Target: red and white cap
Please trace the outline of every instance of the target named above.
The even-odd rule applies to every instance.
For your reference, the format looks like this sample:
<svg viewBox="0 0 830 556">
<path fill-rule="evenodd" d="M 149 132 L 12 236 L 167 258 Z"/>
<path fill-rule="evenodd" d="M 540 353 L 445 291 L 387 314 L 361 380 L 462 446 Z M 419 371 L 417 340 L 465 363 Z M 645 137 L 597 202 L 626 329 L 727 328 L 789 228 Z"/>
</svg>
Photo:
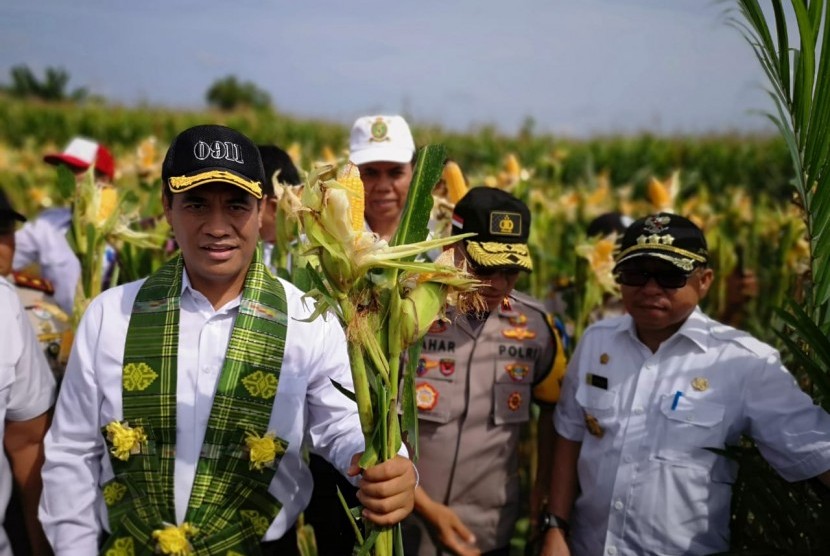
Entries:
<svg viewBox="0 0 830 556">
<path fill-rule="evenodd" d="M 61 153 L 48 154 L 44 156 L 44 161 L 50 164 L 64 164 L 85 172 L 89 167 L 94 165 L 95 170 L 105 175 L 110 179 L 114 179 L 115 169 L 115 163 L 111 153 L 107 148 L 92 140 L 81 137 L 74 137 Z"/>
</svg>

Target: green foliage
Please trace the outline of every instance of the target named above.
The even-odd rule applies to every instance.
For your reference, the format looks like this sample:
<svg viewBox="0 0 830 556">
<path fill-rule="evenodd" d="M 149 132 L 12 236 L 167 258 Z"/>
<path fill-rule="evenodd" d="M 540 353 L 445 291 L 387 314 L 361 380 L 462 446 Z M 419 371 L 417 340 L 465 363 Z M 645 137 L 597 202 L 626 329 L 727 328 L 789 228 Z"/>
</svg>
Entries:
<svg viewBox="0 0 830 556">
<path fill-rule="evenodd" d="M 50 102 L 69 100 L 81 100 L 87 97 L 88 91 L 84 88 L 75 89 L 71 93 L 67 91 L 67 85 L 71 76 L 62 68 L 47 67 L 45 71 L 44 79 L 38 79 L 29 67 L 25 65 L 18 65 L 11 68 L 11 84 L 3 88 L 11 95 L 18 98 L 32 98 Z"/>
<path fill-rule="evenodd" d="M 234 75 L 229 75 L 214 82 L 206 93 L 206 102 L 211 106 L 227 112 L 244 106 L 260 110 L 269 108 L 271 104 L 270 95 L 251 81 L 239 81 Z"/>
<path fill-rule="evenodd" d="M 749 42 L 769 80 L 769 94 L 777 112 L 767 115 L 777 126 L 788 147 L 795 173 L 794 182 L 810 242 L 810 269 L 804 281 L 802 300 L 789 302 L 789 311 L 778 313 L 786 326 L 778 333 L 789 351 L 790 367 L 826 409 L 830 403 L 830 342 L 827 338 L 830 325 L 830 269 L 826 263 L 830 253 L 830 236 L 826 232 L 830 214 L 830 166 L 830 137 L 827 133 L 830 117 L 830 13 L 826 0 L 791 0 L 797 23 L 798 49 L 790 46 L 788 25 L 781 0 L 772 0 L 773 33 L 757 0 L 737 0 L 741 19 L 731 16 L 730 21 Z M 827 500 L 822 499 L 810 483 L 784 485 L 771 469 L 762 462 L 752 447 L 732 452 L 744 467 L 735 490 L 733 509 L 733 552 L 738 553 L 769 554 L 827 554 L 830 550 L 830 538 L 826 526 L 830 517 Z"/>
</svg>

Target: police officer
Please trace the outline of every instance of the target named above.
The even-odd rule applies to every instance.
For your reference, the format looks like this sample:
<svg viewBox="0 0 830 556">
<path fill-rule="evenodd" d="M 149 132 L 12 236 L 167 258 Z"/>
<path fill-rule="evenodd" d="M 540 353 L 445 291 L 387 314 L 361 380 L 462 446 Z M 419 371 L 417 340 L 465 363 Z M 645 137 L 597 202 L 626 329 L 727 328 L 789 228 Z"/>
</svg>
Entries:
<svg viewBox="0 0 830 556">
<path fill-rule="evenodd" d="M 66 361 L 61 359 L 61 342 L 68 328 L 68 317 L 57 304 L 53 296 L 54 289 L 48 280 L 20 272 L 11 272 L 16 243 L 15 238 L 15 228 L 18 222 L 26 222 L 26 217 L 14 210 L 4 192 L 0 189 L 0 276 L 5 277 L 15 288 L 53 372 L 58 379 L 61 375 Z"/>
<path fill-rule="evenodd" d="M 445 549 L 460 554 L 508 554 L 509 542 L 520 511 L 518 447 L 522 425 L 531 420 L 530 401 L 543 395 L 541 384 L 555 382 L 565 370 L 561 345 L 540 302 L 512 290 L 521 273 L 533 270 L 527 244 L 531 216 L 525 204 L 504 191 L 480 186 L 469 191 L 456 205 L 452 217 L 454 235 L 471 232 L 478 235 L 453 244 L 457 264 L 467 265 L 469 271 L 483 282 L 480 292 L 486 304 L 485 313 L 449 314 L 449 320 L 435 322 L 424 339 L 415 382 L 419 418 L 420 488 L 416 489 L 416 514 L 405 522 L 404 542 L 406 554 L 433 555 Z M 545 404 L 540 421 L 540 446 L 550 449 L 552 436 L 552 406 Z M 543 467 L 550 461 L 548 453 L 539 453 Z M 545 479 L 547 470 L 537 475 Z M 547 395 L 544 401 L 555 401 Z"/>
</svg>

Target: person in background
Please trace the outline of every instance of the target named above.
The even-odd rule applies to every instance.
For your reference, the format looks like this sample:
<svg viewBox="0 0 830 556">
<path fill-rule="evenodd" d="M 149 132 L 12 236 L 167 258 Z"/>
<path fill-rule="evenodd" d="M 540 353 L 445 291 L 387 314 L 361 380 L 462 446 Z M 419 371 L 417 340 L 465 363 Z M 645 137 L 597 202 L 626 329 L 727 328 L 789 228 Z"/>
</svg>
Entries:
<svg viewBox="0 0 830 556">
<path fill-rule="evenodd" d="M 506 555 L 522 505 L 519 480 L 519 443 L 522 427 L 531 420 L 531 399 L 540 403 L 537 480 L 531 496 L 532 515 L 541 509 L 541 501 L 548 488 L 553 434 L 553 406 L 565 366 L 563 347 L 541 303 L 513 289 L 521 273 L 533 270 L 527 244 L 531 215 L 525 204 L 505 191 L 479 186 L 470 190 L 454 207 L 452 235 L 472 232 L 478 235 L 453 243 L 455 263 L 482 281 L 481 294 L 486 306 L 483 311 L 461 309 L 434 323 L 424 338 L 415 383 L 419 421 L 420 485 L 416 490 L 415 513 L 404 521 L 404 550 L 407 555 L 435 555 L 440 553 Z"/>
<path fill-rule="evenodd" d="M 37 517 L 37 506 L 41 491 L 40 471 L 43 461 L 43 439 L 50 422 L 50 412 L 55 396 L 55 380 L 14 286 L 5 277 L 9 272 L 14 249 L 14 225 L 26 219 L 10 206 L 4 193 L 0 189 L 0 437 L 5 453 L 0 454 L 0 525 L 5 521 L 6 513 L 12 494 L 12 483 L 16 483 L 16 498 L 20 511 L 20 515 L 9 515 L 10 521 L 23 526 L 23 530 L 10 531 L 17 547 L 27 546 L 31 554 L 49 554 L 49 547 Z M 0 556 L 12 556 L 12 549 L 5 530 L 0 526 Z"/>
<path fill-rule="evenodd" d="M 304 440 L 357 483 L 364 518 L 381 525 L 396 524 L 412 510 L 416 478 L 413 464 L 401 455 L 365 470 L 356 465 L 365 446 L 355 403 L 335 388 L 332 380 L 352 389 L 345 335 L 335 319 L 308 320 L 313 311 L 297 288 L 267 272 L 258 245 L 265 174 L 257 146 L 241 133 L 223 126 L 205 125 L 184 130 L 171 142 L 162 166 L 164 212 L 182 251 L 149 278 L 109 289 L 92 300 L 79 325 L 51 427 L 47 435 L 40 517 L 49 540 L 57 554 L 138 553 L 292 554 L 297 542 L 284 538 L 311 494 L 311 476 L 300 452 Z"/>
<path fill-rule="evenodd" d="M 36 335 L 42 350 L 56 379 L 62 377 L 65 361 L 61 360 L 61 345 L 64 331 L 68 328 L 67 320 L 53 297 L 54 288 L 48 280 L 21 272 L 12 272 L 12 264 L 16 248 L 16 226 L 27 219 L 12 207 L 4 191 L 0 189 L 0 275 L 13 285 Z"/>
<path fill-rule="evenodd" d="M 276 270 L 272 264 L 274 245 L 276 238 L 277 199 L 274 182 L 291 186 L 300 186 L 302 182 L 298 171 L 288 153 L 274 145 L 257 145 L 263 164 L 266 178 L 263 184 L 263 191 L 264 192 L 262 222 L 260 229 L 260 235 L 263 242 L 263 260 L 272 272 Z"/>
<path fill-rule="evenodd" d="M 54 297 L 61 309 L 68 315 L 72 314 L 76 289 L 81 276 L 80 262 L 68 243 L 66 235 L 72 222 L 72 210 L 68 207 L 46 209 L 34 219 L 28 222 L 16 232 L 16 248 L 13 266 L 14 270 L 22 270 L 34 264 L 39 266 L 41 276 L 54 285 Z M 94 170 L 96 182 L 102 187 L 111 187 L 115 174 L 115 162 L 109 150 L 104 146 L 90 139 L 75 136 L 62 152 L 44 155 L 44 161 L 53 165 L 63 165 L 72 171 L 78 180 L 83 179 L 87 171 Z M 105 272 L 115 264 L 115 251 L 109 248 Z"/>
<path fill-rule="evenodd" d="M 572 356 L 555 416 L 556 437 L 548 514 L 543 518 L 544 556 L 581 555 L 713 554 L 728 551 L 731 491 L 737 472 L 735 461 L 709 449 L 735 445 L 744 433 L 753 439 L 766 460 L 785 480 L 794 481 L 815 477 L 830 486 L 830 416 L 801 391 L 773 348 L 745 333 L 707 317 L 698 307 L 713 282 L 706 239 L 694 222 L 674 214 L 660 213 L 637 220 L 625 231 L 614 269 L 627 314 L 596 323 L 587 329 Z"/>
<path fill-rule="evenodd" d="M 396 231 L 400 221 L 413 175 L 416 148 L 409 126 L 403 117 L 397 116 L 374 115 L 357 118 L 351 130 L 349 160 L 358 166 L 365 191 L 365 207 L 364 211 L 367 228 L 376 233 L 383 239 L 390 240 Z"/>
</svg>

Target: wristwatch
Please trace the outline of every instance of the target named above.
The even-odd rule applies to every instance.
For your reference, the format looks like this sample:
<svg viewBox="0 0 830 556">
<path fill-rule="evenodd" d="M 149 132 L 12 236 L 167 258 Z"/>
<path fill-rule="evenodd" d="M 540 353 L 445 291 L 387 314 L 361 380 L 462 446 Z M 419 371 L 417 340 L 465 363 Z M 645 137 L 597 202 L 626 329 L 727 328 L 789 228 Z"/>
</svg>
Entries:
<svg viewBox="0 0 830 556">
<path fill-rule="evenodd" d="M 566 520 L 551 513 L 547 512 L 542 512 L 540 522 L 540 532 L 544 533 L 550 529 L 555 528 L 561 529 L 566 536 L 569 530 L 569 525 Z"/>
</svg>

